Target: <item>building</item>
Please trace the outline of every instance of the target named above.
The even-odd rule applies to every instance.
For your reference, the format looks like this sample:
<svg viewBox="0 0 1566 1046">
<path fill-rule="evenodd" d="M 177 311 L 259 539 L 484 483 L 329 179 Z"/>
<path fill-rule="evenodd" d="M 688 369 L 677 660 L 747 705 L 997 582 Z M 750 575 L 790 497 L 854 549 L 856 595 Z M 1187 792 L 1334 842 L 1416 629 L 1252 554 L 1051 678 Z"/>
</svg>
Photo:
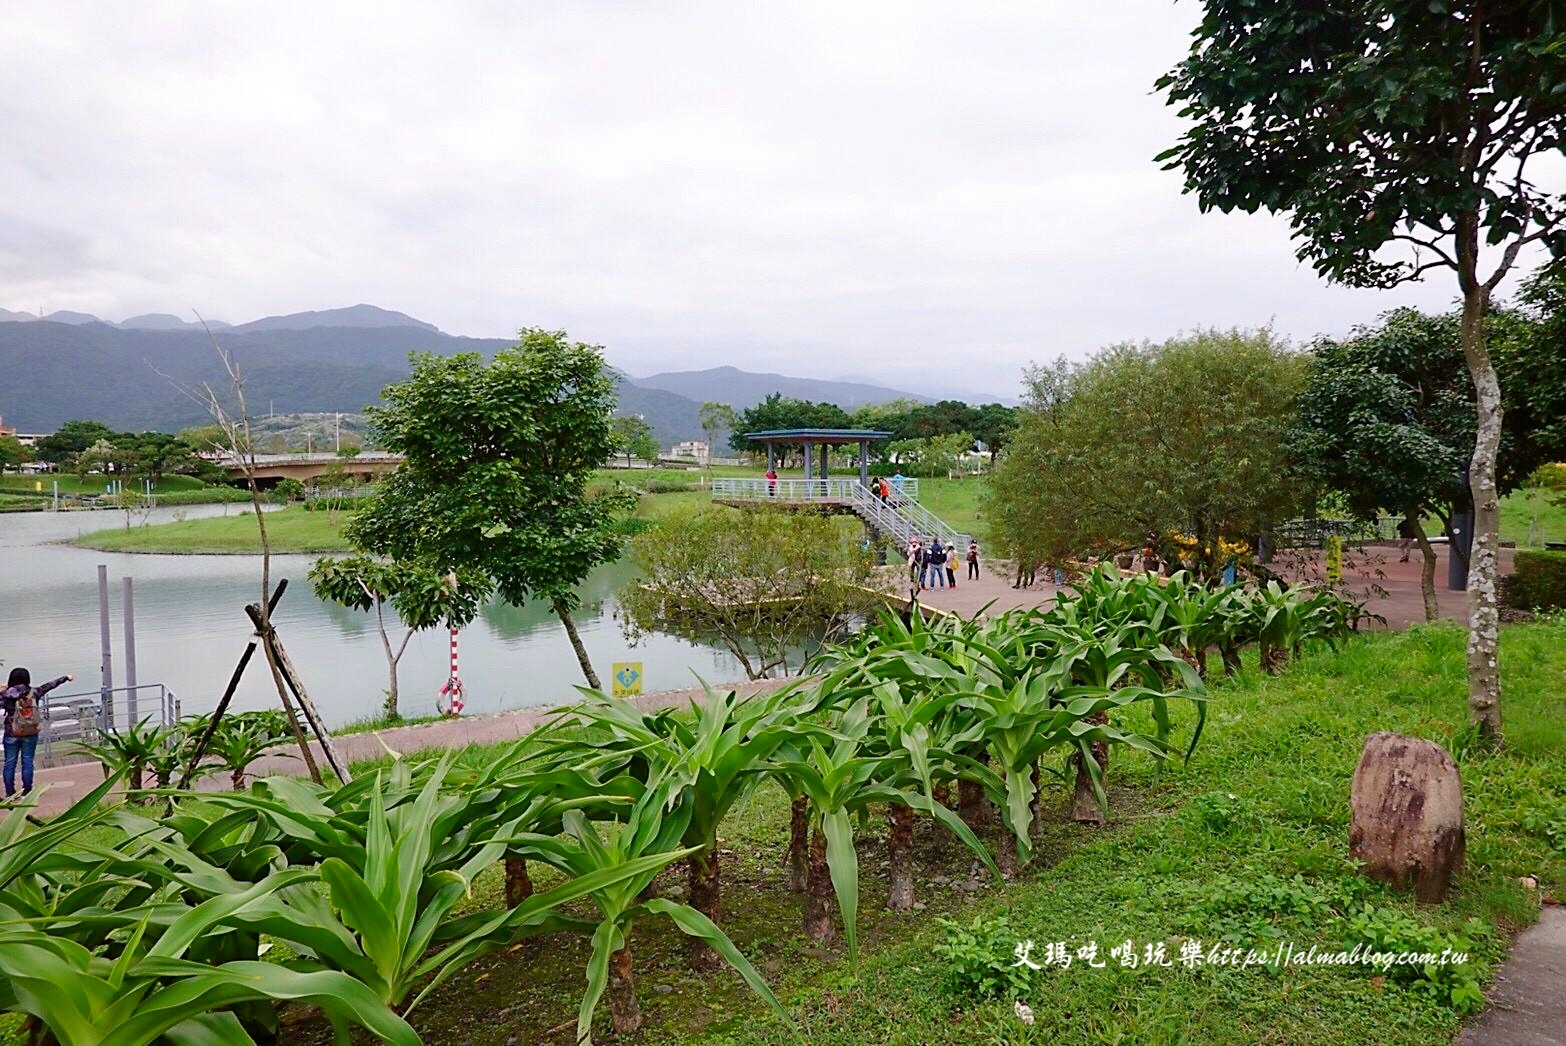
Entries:
<svg viewBox="0 0 1566 1046">
<path fill-rule="evenodd" d="M 671 448 L 669 456 L 675 458 L 689 458 L 704 463 L 708 460 L 709 446 L 705 441 L 697 440 L 688 440 L 677 443 Z"/>
</svg>

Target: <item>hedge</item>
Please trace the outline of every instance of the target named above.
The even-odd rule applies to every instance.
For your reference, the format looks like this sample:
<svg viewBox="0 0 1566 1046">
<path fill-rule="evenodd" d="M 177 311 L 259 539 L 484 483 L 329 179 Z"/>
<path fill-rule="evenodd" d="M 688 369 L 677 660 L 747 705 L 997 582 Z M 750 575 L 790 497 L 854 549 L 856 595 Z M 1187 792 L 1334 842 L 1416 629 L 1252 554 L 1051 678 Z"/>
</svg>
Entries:
<svg viewBox="0 0 1566 1046">
<path fill-rule="evenodd" d="M 1503 580 L 1502 596 L 1506 605 L 1522 610 L 1559 609 L 1566 608 L 1566 552 L 1554 551 L 1527 550 L 1516 552 L 1513 573 Z"/>
</svg>

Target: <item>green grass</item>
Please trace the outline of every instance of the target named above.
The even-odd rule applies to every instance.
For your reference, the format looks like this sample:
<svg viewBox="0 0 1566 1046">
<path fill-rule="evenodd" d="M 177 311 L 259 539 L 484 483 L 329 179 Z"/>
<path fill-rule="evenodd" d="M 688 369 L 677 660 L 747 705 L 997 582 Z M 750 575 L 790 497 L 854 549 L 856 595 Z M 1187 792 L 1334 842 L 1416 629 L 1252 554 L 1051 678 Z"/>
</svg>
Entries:
<svg viewBox="0 0 1566 1046">
<path fill-rule="evenodd" d="M 54 473 L 42 475 L 25 475 L 9 474 L 0 476 L 0 489 L 51 494 L 57 481 L 61 494 L 105 494 L 112 478 L 93 474 L 84 479 L 70 473 Z M 191 491 L 203 489 L 207 486 L 193 476 L 168 475 L 153 486 L 153 493 L 167 493 Z M 141 489 L 138 480 L 128 485 Z"/>
<path fill-rule="evenodd" d="M 1566 542 L 1566 494 L 1552 491 L 1518 491 L 1500 499 L 1502 541 L 1515 541 L 1519 548 L 1542 548 L 1545 542 Z"/>
<path fill-rule="evenodd" d="M 947 964 L 932 951 L 943 935 L 934 917 L 1005 919 L 1007 940 L 1072 943 L 1167 942 L 1172 938 L 1339 947 L 1346 898 L 1389 908 L 1447 932 L 1478 918 L 1480 971 L 1491 978 L 1510 931 L 1535 920 L 1539 901 L 1516 882 L 1527 873 L 1561 896 L 1566 866 L 1541 831 L 1523 827 L 1530 814 L 1566 818 L 1566 617 L 1502 632 L 1508 747 L 1485 756 L 1464 745 L 1463 631 L 1435 626 L 1358 640 L 1339 654 L 1316 652 L 1276 678 L 1253 673 L 1215 687 L 1207 730 L 1190 766 L 1155 767 L 1146 757 L 1117 754 L 1112 769 L 1111 824 L 1101 830 L 1061 819 L 1066 790 L 1050 784 L 1053 818 L 1036 860 L 1015 884 L 969 886 L 971 858 L 920 821 L 916 896 L 927 909 L 894 915 L 879 906 L 886 886 L 878 818 L 861 830 L 861 963 L 810 949 L 798 933 L 800 899 L 782 888 L 788 805 L 777 789 L 767 788 L 727 818 L 722 835 L 725 928 L 776 989 L 812 1044 L 964 1044 L 997 1042 L 1276 1043 L 1427 1043 L 1447 1040 L 1461 1024 L 1458 1012 L 1410 986 L 1362 968 L 1160 968 L 1050 969 L 1034 974 L 1023 995 L 1038 1023 L 1023 1027 L 1006 999 L 980 1002 L 946 988 Z M 1468 862 L 1447 904 L 1429 909 L 1358 878 L 1347 857 L 1349 782 L 1364 739 L 1379 729 L 1436 739 L 1458 753 L 1466 791 Z M 586 941 L 562 935 L 481 960 L 413 1015 L 428 1043 L 516 1040 L 564 1044 L 581 990 Z M 634 952 L 645 1025 L 639 1041 L 736 1045 L 791 1042 L 784 1029 L 728 974 L 705 980 L 685 971 L 679 938 L 650 920 L 635 927 Z M 474 906 L 498 905 L 503 882 L 497 868 L 475 881 Z M 482 766 L 495 750 L 473 747 L 458 758 Z M 660 878 L 660 889 L 678 895 L 681 879 L 674 871 Z M 326 1042 L 329 1036 L 311 1030 L 289 1041 Z"/>
<path fill-rule="evenodd" d="M 102 551 L 180 554 L 260 554 L 259 530 L 252 512 L 247 508 L 236 507 L 229 515 L 143 526 L 102 530 L 81 536 L 73 544 Z M 274 553 L 322 553 L 347 551 L 349 547 L 341 531 L 349 516 L 347 512 L 307 512 L 297 505 L 266 513 L 268 536 Z"/>
</svg>

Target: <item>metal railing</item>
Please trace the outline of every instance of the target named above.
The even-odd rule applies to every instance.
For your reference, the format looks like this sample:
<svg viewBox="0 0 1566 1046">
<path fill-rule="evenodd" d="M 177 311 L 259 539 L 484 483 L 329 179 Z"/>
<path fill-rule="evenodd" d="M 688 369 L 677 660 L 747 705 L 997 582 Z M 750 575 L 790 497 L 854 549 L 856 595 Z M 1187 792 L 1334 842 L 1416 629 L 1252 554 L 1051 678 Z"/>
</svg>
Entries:
<svg viewBox="0 0 1566 1046">
<path fill-rule="evenodd" d="M 957 531 L 927 509 L 905 490 L 901 493 L 895 488 L 885 500 L 855 482 L 853 492 L 853 504 L 857 513 L 881 531 L 891 536 L 901 545 L 915 538 L 925 542 L 934 537 L 946 545 L 954 545 L 965 551 L 972 537 Z"/>
<path fill-rule="evenodd" d="M 859 482 L 857 478 L 820 480 L 782 479 L 774 481 L 763 479 L 713 479 L 713 498 L 796 504 L 818 502 L 848 503 L 862 519 L 903 545 L 913 538 L 925 541 L 935 538 L 965 549 L 972 537 L 957 531 L 927 509 L 918 500 L 918 480 L 905 479 L 901 487 L 893 487 L 888 497 L 883 499 Z"/>
<path fill-rule="evenodd" d="M 790 502 L 831 501 L 855 501 L 855 490 L 868 492 L 859 482 L 857 477 L 848 478 L 768 480 L 764 478 L 756 479 L 715 478 L 712 482 L 713 497 L 753 500 L 771 499 Z M 904 479 L 901 488 L 893 488 L 894 498 L 900 491 L 905 498 L 917 499 L 919 492 L 918 479 Z"/>
<path fill-rule="evenodd" d="M 95 743 L 104 730 L 122 731 L 145 719 L 158 726 L 171 726 L 180 718 L 181 708 L 179 698 L 164 684 L 155 683 L 63 694 L 51 692 L 41 700 L 44 722 L 40 737 L 45 765 L 51 765 L 55 758 L 54 745 Z"/>
</svg>

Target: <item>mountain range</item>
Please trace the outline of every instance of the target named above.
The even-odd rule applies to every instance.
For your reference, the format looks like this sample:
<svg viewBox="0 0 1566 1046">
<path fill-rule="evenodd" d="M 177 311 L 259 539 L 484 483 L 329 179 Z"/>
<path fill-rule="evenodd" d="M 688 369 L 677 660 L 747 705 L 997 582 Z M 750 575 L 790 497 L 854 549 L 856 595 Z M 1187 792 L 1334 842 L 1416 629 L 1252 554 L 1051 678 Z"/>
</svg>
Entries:
<svg viewBox="0 0 1566 1046">
<path fill-rule="evenodd" d="M 84 313 L 59 312 L 40 317 L 0 309 L 0 416 L 22 432 L 49 431 L 74 418 L 94 418 L 118 429 L 171 431 L 209 421 L 203 404 L 189 393 L 205 383 L 225 392 L 228 384 L 205 328 L 170 314 L 151 313 L 112 323 Z M 362 304 L 346 308 L 267 317 L 239 325 L 207 323 L 241 367 L 251 412 L 359 411 L 380 399 L 382 388 L 410 374 L 409 352 L 494 354 L 514 341 L 453 336 L 405 314 Z M 721 367 L 709 370 L 667 373 L 636 379 L 616 370 L 620 413 L 642 416 L 662 445 L 702 437 L 697 415 L 701 403 L 712 399 L 743 410 L 771 394 L 836 403 L 849 410 L 863 404 L 924 397 L 864 383 L 795 378 Z"/>
</svg>

